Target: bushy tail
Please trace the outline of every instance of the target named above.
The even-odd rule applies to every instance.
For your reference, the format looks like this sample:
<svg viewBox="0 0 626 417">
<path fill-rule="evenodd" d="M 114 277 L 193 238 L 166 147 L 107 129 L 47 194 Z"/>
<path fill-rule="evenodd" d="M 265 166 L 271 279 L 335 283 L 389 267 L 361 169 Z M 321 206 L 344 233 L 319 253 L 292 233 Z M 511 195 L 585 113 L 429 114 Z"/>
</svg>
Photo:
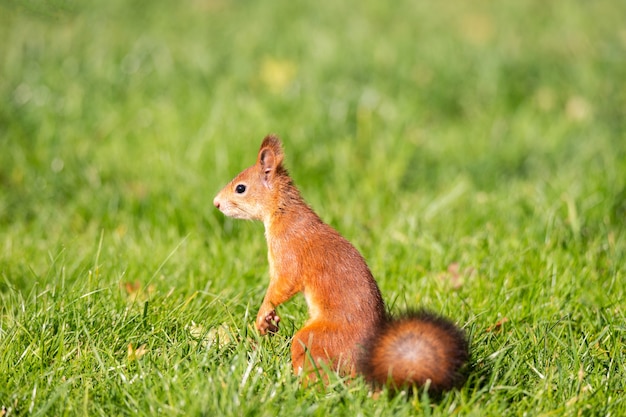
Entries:
<svg viewBox="0 0 626 417">
<path fill-rule="evenodd" d="M 404 316 L 387 319 L 378 332 L 365 343 L 363 355 L 359 362 L 359 371 L 372 383 L 378 386 L 387 385 L 393 389 L 423 387 L 429 383 L 429 392 L 437 394 L 461 385 L 465 380 L 465 368 L 469 358 L 468 343 L 464 332 L 447 319 L 424 311 L 407 312 Z"/>
</svg>

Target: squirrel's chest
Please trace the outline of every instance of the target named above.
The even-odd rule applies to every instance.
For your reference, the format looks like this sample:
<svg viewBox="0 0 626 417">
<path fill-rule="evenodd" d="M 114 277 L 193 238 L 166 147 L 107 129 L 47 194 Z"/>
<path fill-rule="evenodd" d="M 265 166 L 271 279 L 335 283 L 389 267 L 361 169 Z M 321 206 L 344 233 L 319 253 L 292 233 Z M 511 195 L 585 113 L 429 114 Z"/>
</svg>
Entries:
<svg viewBox="0 0 626 417">
<path fill-rule="evenodd" d="M 311 285 L 315 286 L 317 281 L 325 274 L 326 257 L 327 245 L 325 244 L 328 240 L 311 228 L 293 227 L 287 231 L 283 230 L 278 231 L 274 230 L 266 234 L 268 250 L 268 258 L 270 274 L 272 280 L 284 281 L 298 291 L 304 290 Z"/>
<path fill-rule="evenodd" d="M 292 246 L 278 242 L 272 242 L 272 244 L 268 245 L 268 259 L 270 276 L 274 279 L 297 279 L 301 274 L 303 265 L 303 261 L 298 251 Z"/>
</svg>

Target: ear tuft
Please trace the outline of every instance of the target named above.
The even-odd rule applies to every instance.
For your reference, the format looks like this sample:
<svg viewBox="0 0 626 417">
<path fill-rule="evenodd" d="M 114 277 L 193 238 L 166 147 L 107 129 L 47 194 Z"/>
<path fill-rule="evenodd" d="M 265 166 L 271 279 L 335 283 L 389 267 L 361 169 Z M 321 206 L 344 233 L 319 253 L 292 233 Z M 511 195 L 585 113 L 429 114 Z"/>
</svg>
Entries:
<svg viewBox="0 0 626 417">
<path fill-rule="evenodd" d="M 272 134 L 265 137 L 261 145 L 258 156 L 258 163 L 262 168 L 267 178 L 267 174 L 277 170 L 277 168 L 281 166 L 284 156 L 280 139 L 275 135 Z"/>
<path fill-rule="evenodd" d="M 270 134 L 265 137 L 261 145 L 260 149 L 262 150 L 265 148 L 271 149 L 275 156 L 280 158 L 282 162 L 283 153 L 282 146 L 280 139 L 274 134 Z"/>
</svg>

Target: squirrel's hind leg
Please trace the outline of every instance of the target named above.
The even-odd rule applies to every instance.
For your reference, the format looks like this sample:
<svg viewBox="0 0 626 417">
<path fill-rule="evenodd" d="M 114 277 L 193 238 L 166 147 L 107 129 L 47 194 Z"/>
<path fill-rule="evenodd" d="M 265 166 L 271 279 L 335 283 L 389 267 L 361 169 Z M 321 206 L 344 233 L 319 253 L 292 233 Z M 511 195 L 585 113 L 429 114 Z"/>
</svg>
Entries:
<svg viewBox="0 0 626 417">
<path fill-rule="evenodd" d="M 348 374 L 354 374 L 353 358 L 351 352 L 345 348 L 354 344 L 348 340 L 349 336 L 339 330 L 336 326 L 323 323 L 311 323 L 296 333 L 292 342 L 291 351 L 293 371 L 297 375 L 304 375 L 308 381 L 317 380 L 326 370 L 337 372 L 343 375 Z"/>
</svg>

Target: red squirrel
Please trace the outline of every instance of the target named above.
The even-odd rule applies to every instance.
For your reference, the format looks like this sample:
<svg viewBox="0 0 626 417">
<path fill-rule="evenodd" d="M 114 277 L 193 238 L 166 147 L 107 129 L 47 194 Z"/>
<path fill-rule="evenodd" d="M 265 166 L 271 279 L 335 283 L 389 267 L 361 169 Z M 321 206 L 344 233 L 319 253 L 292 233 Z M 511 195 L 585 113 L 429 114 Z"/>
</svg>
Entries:
<svg viewBox="0 0 626 417">
<path fill-rule="evenodd" d="M 216 195 L 213 205 L 227 216 L 240 219 L 261 220 L 264 224 L 268 250 L 270 282 L 257 316 L 255 325 L 261 335 L 278 332 L 280 318 L 275 309 L 299 292 L 303 292 L 308 308 L 309 320 L 294 336 L 291 347 L 292 366 L 296 374 L 314 375 L 321 363 L 343 375 L 361 374 L 375 386 L 387 385 L 392 389 L 428 387 L 429 392 L 437 393 L 460 386 L 464 381 L 464 368 L 469 358 L 468 345 L 464 332 L 448 320 L 426 312 L 414 312 L 395 319 L 388 315 L 379 289 L 364 259 L 354 246 L 321 219 L 303 199 L 283 164 L 284 155 L 280 139 L 270 134 L 263 140 L 255 164 L 239 174 Z"/>
</svg>

